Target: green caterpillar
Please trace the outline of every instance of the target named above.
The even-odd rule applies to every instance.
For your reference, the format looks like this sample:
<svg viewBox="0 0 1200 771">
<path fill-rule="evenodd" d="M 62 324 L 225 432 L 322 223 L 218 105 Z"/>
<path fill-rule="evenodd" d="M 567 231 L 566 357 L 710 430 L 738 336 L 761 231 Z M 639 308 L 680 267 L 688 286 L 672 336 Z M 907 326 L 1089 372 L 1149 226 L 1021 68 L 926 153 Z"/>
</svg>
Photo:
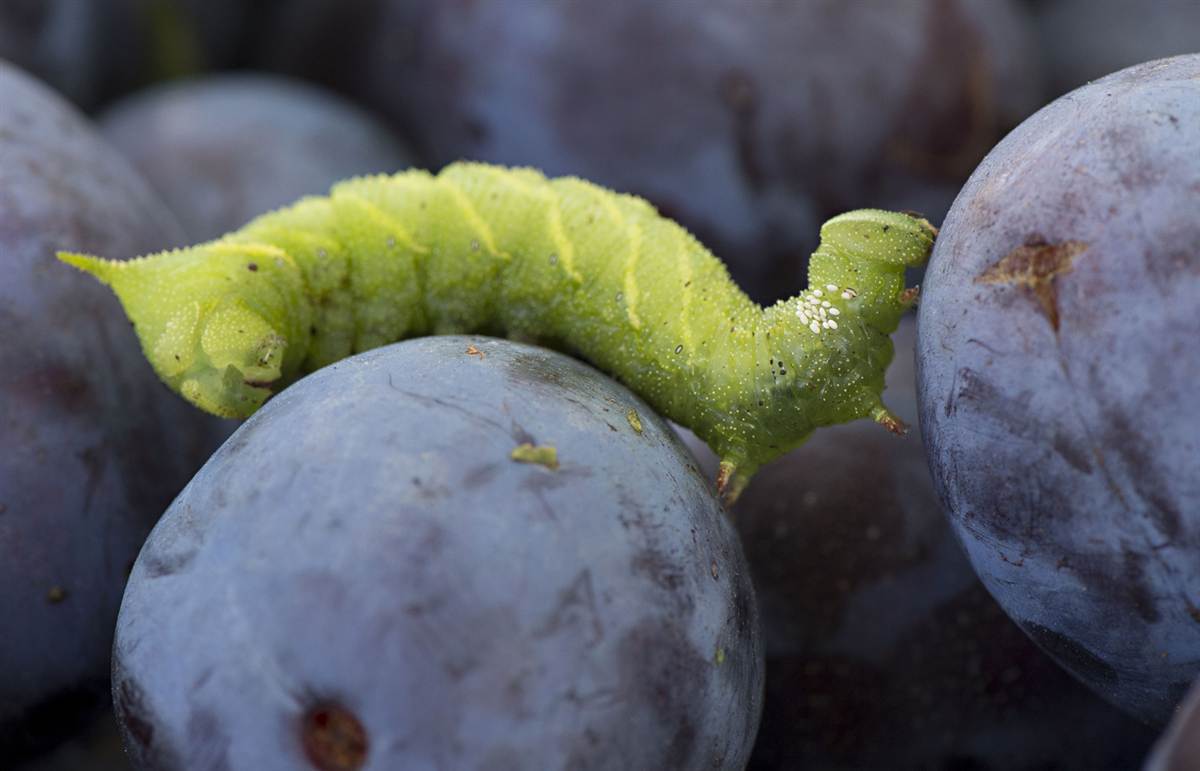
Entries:
<svg viewBox="0 0 1200 771">
<path fill-rule="evenodd" d="M 691 429 L 722 458 L 717 488 L 732 501 L 759 466 L 801 444 L 816 427 L 867 417 L 899 432 L 904 426 L 881 402 L 884 374 L 893 354 L 889 335 L 917 297 L 904 287 L 904 268 L 925 262 L 937 230 L 922 218 L 875 210 L 854 211 L 827 221 L 809 267 L 809 290 L 763 310 L 734 285 L 722 263 L 682 228 L 657 214 L 646 201 L 573 178 L 547 179 L 536 171 L 459 162 L 434 175 L 420 171 L 353 179 L 336 184 L 328 197 L 311 197 L 261 217 L 216 241 L 124 262 L 62 252 L 58 257 L 112 286 L 134 324 L 146 356 L 164 382 L 200 408 L 223 417 L 245 417 L 297 377 L 357 352 L 418 335 L 477 332 L 530 340 L 580 356 L 629 385 L 662 414 Z"/>
</svg>

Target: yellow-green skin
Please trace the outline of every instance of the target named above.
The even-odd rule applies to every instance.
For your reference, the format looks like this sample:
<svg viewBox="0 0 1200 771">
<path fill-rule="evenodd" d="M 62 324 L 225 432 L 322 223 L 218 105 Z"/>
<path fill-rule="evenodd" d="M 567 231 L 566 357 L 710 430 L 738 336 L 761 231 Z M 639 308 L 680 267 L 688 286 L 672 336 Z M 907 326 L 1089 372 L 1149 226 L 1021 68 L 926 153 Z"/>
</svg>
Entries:
<svg viewBox="0 0 1200 771">
<path fill-rule="evenodd" d="M 869 416 L 893 429 L 902 426 L 881 403 L 885 372 L 893 354 L 889 336 L 916 295 L 904 287 L 904 269 L 927 260 L 936 232 L 928 221 L 875 209 L 848 213 L 826 222 L 809 269 L 810 290 L 763 310 L 733 284 L 721 262 L 681 227 L 657 214 L 647 202 L 573 178 L 548 179 L 535 171 L 459 162 L 434 176 L 422 171 L 353 179 L 335 185 L 328 197 L 312 197 L 261 217 L 217 241 L 124 262 L 63 253 L 59 256 L 114 288 L 135 326 L 146 355 L 163 381 L 198 407 L 220 416 L 244 417 L 296 378 L 359 351 L 420 335 L 477 332 L 530 340 L 580 356 L 627 384 L 664 416 L 690 428 L 722 458 L 721 487 L 733 498 L 760 465 L 801 444 L 814 428 Z"/>
</svg>

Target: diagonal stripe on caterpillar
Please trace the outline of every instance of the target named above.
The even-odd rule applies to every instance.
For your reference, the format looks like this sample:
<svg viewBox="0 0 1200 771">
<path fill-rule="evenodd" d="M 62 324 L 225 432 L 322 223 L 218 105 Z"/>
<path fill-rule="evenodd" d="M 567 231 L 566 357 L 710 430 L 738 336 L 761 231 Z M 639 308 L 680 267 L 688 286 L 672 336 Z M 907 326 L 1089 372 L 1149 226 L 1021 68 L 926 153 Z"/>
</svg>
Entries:
<svg viewBox="0 0 1200 771">
<path fill-rule="evenodd" d="M 881 403 L 885 371 L 893 355 L 889 336 L 916 295 L 904 287 L 904 268 L 927 260 L 937 230 L 922 218 L 876 210 L 858 210 L 828 220 L 809 266 L 809 290 L 763 310 L 732 282 L 723 264 L 680 226 L 658 215 L 647 202 L 573 178 L 547 179 L 537 171 L 460 162 L 434 175 L 421 171 L 351 179 L 335 185 L 329 196 L 304 198 L 215 241 L 124 262 L 64 252 L 58 257 L 111 285 L 133 321 L 146 355 L 163 381 L 201 409 L 227 417 L 247 417 L 273 393 L 306 373 L 356 352 L 417 335 L 479 332 L 532 340 L 581 356 L 627 384 L 662 414 L 695 431 L 722 459 L 718 488 L 732 500 L 759 466 L 797 446 L 817 427 L 869 416 L 895 431 L 904 427 Z"/>
</svg>

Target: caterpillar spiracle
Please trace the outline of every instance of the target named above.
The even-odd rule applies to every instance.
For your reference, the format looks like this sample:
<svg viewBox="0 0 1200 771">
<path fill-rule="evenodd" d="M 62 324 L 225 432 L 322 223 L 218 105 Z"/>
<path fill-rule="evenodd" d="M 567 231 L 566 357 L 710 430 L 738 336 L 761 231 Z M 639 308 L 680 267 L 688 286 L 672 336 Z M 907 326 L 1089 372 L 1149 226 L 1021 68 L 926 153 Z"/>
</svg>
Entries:
<svg viewBox="0 0 1200 771">
<path fill-rule="evenodd" d="M 114 290 L 135 327 L 145 354 L 161 379 L 195 406 L 219 416 L 244 417 L 298 377 L 359 351 L 420 335 L 477 332 L 528 340 L 577 355 L 627 384 L 661 414 L 695 431 L 721 458 L 718 489 L 731 502 L 759 466 L 798 446 L 817 427 L 868 417 L 897 432 L 904 426 L 881 402 L 885 371 L 894 353 L 889 336 L 916 295 L 904 286 L 904 269 L 927 260 L 937 231 L 929 222 L 909 215 L 875 210 L 852 211 L 825 222 L 809 267 L 809 289 L 765 309 L 751 301 L 731 280 L 724 265 L 683 228 L 656 213 L 648 202 L 574 178 L 548 179 L 533 169 L 456 162 L 435 175 L 422 171 L 350 179 L 335 185 L 328 196 L 309 197 L 270 213 L 215 241 L 122 262 L 60 251 L 58 258 L 95 276 Z"/>
</svg>

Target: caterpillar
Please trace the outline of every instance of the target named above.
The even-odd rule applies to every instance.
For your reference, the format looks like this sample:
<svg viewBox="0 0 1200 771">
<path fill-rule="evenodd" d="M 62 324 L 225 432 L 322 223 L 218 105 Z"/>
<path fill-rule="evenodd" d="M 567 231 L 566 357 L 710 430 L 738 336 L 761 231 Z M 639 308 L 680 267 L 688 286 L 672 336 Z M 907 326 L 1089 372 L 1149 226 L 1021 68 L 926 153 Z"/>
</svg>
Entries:
<svg viewBox="0 0 1200 771">
<path fill-rule="evenodd" d="M 808 290 L 763 309 L 736 287 L 723 264 L 678 224 L 660 216 L 648 202 L 571 177 L 549 179 L 534 169 L 456 162 L 435 175 L 420 170 L 350 179 L 336 184 L 328 196 L 309 197 L 258 218 L 215 241 L 122 262 L 62 251 L 58 258 L 95 276 L 114 290 L 133 323 L 146 356 L 163 381 L 199 408 L 224 417 L 245 417 L 297 377 L 357 352 L 413 336 L 474 332 L 532 341 L 579 356 L 631 387 L 661 414 L 693 430 L 721 459 L 717 488 L 732 503 L 758 467 L 801 444 L 816 427 L 869 417 L 896 432 L 904 425 L 880 400 L 892 352 L 890 334 L 917 294 L 904 286 L 904 269 L 927 260 L 937 231 L 927 220 L 906 214 L 864 209 L 835 217 L 822 225 L 820 245 L 810 260 Z"/>
</svg>

